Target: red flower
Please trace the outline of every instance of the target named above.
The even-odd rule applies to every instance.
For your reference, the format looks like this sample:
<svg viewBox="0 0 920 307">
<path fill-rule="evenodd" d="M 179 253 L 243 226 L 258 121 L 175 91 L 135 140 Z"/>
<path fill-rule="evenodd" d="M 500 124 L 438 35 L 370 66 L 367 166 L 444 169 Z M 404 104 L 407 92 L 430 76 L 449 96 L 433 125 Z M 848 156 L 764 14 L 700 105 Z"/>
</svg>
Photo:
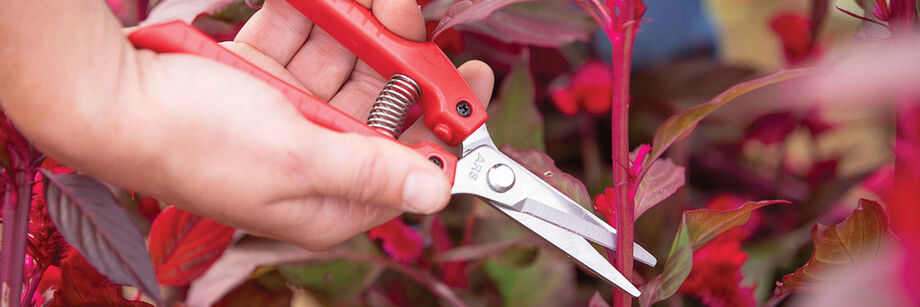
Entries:
<svg viewBox="0 0 920 307">
<path fill-rule="evenodd" d="M 419 233 L 404 223 L 400 217 L 397 217 L 384 224 L 372 229 L 368 233 L 368 237 L 375 240 L 381 240 L 383 249 L 395 260 L 404 263 L 411 263 L 417 261 L 421 256 L 424 243 Z"/>
<path fill-rule="evenodd" d="M 801 62 L 817 51 L 811 40 L 811 29 L 810 20 L 806 17 L 797 13 L 780 13 L 772 17 L 770 24 L 772 29 L 781 39 L 783 50 L 787 63 L 793 65 Z"/>
<path fill-rule="evenodd" d="M 590 114 L 595 115 L 602 115 L 608 113 L 610 110 L 612 95 L 612 74 L 610 66 L 605 63 L 598 61 L 590 61 L 576 71 L 566 87 L 558 87 L 550 90 L 550 94 L 555 105 L 560 112 L 566 115 L 572 116 L 577 114 L 582 108 Z"/>
<path fill-rule="evenodd" d="M 616 213 L 614 201 L 615 197 L 615 193 L 613 188 L 606 188 L 603 193 L 598 195 L 595 200 L 595 208 L 598 212 L 604 216 L 608 223 L 614 223 L 616 219 Z"/>
<path fill-rule="evenodd" d="M 756 306 L 753 291 L 753 287 L 740 285 L 744 279 L 741 273 L 741 268 L 748 257 L 746 253 L 740 249 L 741 241 L 733 238 L 720 236 L 694 252 L 693 257 L 693 267 L 690 274 L 678 290 L 682 293 L 690 294 L 701 299 L 704 306 Z"/>
<path fill-rule="evenodd" d="M 755 211 L 748 222 L 723 233 L 693 253 L 693 265 L 690 274 L 678 290 L 682 293 L 689 294 L 699 298 L 705 306 L 756 306 L 753 293 L 754 287 L 742 285 L 744 278 L 740 269 L 749 256 L 741 249 L 741 242 L 750 237 L 755 226 L 760 223 L 760 217 Z M 720 210 L 733 209 L 743 204 L 742 200 L 732 195 L 721 195 L 714 198 L 707 204 L 707 208 Z"/>
</svg>

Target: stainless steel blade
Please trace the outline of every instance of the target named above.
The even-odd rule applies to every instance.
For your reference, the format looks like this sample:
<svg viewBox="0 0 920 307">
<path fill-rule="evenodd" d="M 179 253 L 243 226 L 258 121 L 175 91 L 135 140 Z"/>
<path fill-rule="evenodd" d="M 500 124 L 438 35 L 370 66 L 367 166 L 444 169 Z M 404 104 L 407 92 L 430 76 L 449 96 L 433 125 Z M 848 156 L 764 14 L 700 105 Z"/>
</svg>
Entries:
<svg viewBox="0 0 920 307">
<path fill-rule="evenodd" d="M 593 214 L 499 151 L 492 142 L 484 125 L 463 142 L 464 155 L 458 162 L 452 194 L 469 194 L 493 201 L 497 204 L 528 214 L 609 248 L 615 249 L 616 230 Z M 511 185 L 507 187 L 495 187 L 490 176 L 494 166 L 502 165 L 505 172 L 502 181 L 508 181 L 507 172 L 511 173 Z M 634 258 L 642 263 L 652 266 L 657 265 L 657 260 L 646 250 L 637 244 L 634 250 Z M 478 146 L 470 150 L 469 146 Z"/>
<path fill-rule="evenodd" d="M 616 250 L 616 232 L 609 227 L 603 227 L 586 221 L 588 217 L 577 216 L 567 213 L 561 211 L 532 199 L 524 199 L 526 200 L 513 205 L 512 208 L 520 212 L 531 215 L 581 236 L 589 240 L 612 250 Z M 646 250 L 638 244 L 634 242 L 634 258 L 639 261 L 650 266 L 656 266 L 657 259 Z M 586 215 L 591 213 L 584 212 Z"/>
<path fill-rule="evenodd" d="M 633 285 L 602 256 L 581 236 L 573 233 L 537 218 L 531 215 L 520 212 L 493 201 L 486 201 L 491 205 L 547 241 L 577 261 L 586 268 L 609 283 L 636 297 L 640 296 L 640 291 Z"/>
</svg>

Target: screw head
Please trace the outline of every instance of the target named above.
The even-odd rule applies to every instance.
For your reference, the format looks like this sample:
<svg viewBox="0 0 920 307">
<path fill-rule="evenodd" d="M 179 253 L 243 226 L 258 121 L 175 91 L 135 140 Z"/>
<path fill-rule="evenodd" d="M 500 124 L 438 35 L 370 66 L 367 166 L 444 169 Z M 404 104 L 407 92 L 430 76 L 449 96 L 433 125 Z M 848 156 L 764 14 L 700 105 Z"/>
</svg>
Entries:
<svg viewBox="0 0 920 307">
<path fill-rule="evenodd" d="M 456 106 L 457 113 L 463 117 L 468 117 L 472 113 L 472 109 L 470 105 L 467 101 L 463 100 L 459 102 L 458 102 Z"/>
<path fill-rule="evenodd" d="M 443 168 L 443 164 L 441 160 L 437 157 L 429 157 L 429 160 L 435 164 L 440 168 Z"/>
<path fill-rule="evenodd" d="M 488 170 L 487 179 L 489 185 L 495 192 L 503 193 L 511 189 L 515 182 L 515 175 L 512 169 L 507 165 L 499 163 L 493 166 Z"/>
</svg>

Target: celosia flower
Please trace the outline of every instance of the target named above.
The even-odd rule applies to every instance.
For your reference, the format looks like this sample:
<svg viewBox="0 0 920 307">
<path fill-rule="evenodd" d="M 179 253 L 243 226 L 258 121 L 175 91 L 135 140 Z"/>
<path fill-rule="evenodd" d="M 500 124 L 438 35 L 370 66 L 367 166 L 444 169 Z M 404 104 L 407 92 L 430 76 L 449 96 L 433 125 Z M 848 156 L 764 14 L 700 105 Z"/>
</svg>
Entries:
<svg viewBox="0 0 920 307">
<path fill-rule="evenodd" d="M 599 194 L 595 199 L 595 207 L 596 211 L 603 215 L 608 222 L 609 223 L 614 223 L 616 219 L 616 213 L 614 201 L 615 197 L 615 190 L 612 188 L 606 188 L 603 193 Z"/>
<path fill-rule="evenodd" d="M 404 223 L 400 217 L 397 217 L 384 224 L 372 229 L 368 233 L 368 237 L 375 240 L 381 240 L 383 249 L 395 260 L 404 263 L 411 263 L 417 261 L 421 256 L 424 243 L 419 233 Z"/>
<path fill-rule="evenodd" d="M 694 252 L 693 257 L 693 267 L 690 274 L 678 290 L 682 293 L 689 294 L 699 298 L 705 306 L 756 306 L 752 287 L 741 285 L 744 279 L 740 269 L 749 256 L 740 247 L 742 242 L 734 238 L 720 236 Z"/>
<path fill-rule="evenodd" d="M 596 61 L 589 61 L 575 72 L 566 86 L 551 88 L 550 94 L 556 107 L 561 113 L 571 116 L 576 115 L 582 108 L 588 113 L 594 115 L 602 115 L 608 113 L 610 110 L 612 95 L 612 74 L 610 66 L 604 62 Z"/>
</svg>

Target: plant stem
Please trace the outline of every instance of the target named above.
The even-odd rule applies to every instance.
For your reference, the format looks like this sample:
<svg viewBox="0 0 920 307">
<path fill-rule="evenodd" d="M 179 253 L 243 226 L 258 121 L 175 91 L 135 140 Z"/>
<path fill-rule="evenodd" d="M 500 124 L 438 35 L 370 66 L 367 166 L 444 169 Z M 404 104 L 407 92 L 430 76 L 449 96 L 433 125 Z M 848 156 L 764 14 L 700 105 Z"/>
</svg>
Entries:
<svg viewBox="0 0 920 307">
<path fill-rule="evenodd" d="M 14 163 L 12 164 L 25 167 L 17 169 L 14 178 L 13 188 L 4 195 L 3 202 L 3 245 L 0 251 L 0 279 L 2 281 L 2 299 L 0 306 L 20 306 L 21 292 L 23 284 L 25 255 L 30 205 L 34 173 L 27 158 L 25 163 Z"/>
<path fill-rule="evenodd" d="M 889 27 L 894 37 L 901 37 L 908 35 L 916 34 L 918 23 L 917 8 L 917 4 L 916 0 L 891 0 L 890 3 L 891 16 L 889 22 Z"/>
<path fill-rule="evenodd" d="M 613 75 L 613 91 L 611 109 L 611 140 L 613 165 L 612 169 L 614 182 L 616 219 L 614 227 L 617 229 L 616 254 L 614 261 L 614 267 L 623 274 L 625 278 L 631 282 L 631 277 L 633 269 L 634 215 L 634 200 L 629 198 L 630 180 L 628 171 L 629 165 L 628 116 L 630 97 L 631 56 L 635 32 L 636 5 L 635 1 L 626 1 L 625 5 L 620 7 L 618 18 L 625 21 L 617 31 L 609 31 L 608 35 L 611 39 Z M 613 307 L 626 307 L 631 306 L 631 295 L 614 288 L 613 295 Z M 611 12 L 616 9 L 611 6 Z"/>
</svg>

